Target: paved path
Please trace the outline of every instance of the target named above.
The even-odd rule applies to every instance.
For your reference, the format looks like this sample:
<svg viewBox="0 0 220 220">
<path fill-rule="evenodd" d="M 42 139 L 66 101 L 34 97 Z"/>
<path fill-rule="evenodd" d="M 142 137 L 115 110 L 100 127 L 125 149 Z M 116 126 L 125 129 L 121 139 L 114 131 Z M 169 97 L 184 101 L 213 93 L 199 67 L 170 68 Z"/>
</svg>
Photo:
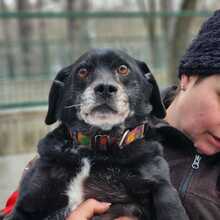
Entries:
<svg viewBox="0 0 220 220">
<path fill-rule="evenodd" d="M 32 159 L 34 156 L 34 154 L 21 154 L 17 155 L 5 156 L 0 156 L 0 209 L 2 208 L 5 203 L 6 198 L 8 197 L 13 190 L 15 190 L 18 184 L 23 170 L 28 161 Z"/>
</svg>

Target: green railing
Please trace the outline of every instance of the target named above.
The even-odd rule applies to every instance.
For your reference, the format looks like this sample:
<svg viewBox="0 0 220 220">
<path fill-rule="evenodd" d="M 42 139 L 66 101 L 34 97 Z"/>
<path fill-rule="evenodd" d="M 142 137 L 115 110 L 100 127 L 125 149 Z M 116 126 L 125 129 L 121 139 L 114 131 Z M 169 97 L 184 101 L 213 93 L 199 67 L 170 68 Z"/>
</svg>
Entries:
<svg viewBox="0 0 220 220">
<path fill-rule="evenodd" d="M 45 18 L 49 19 L 60 18 L 78 18 L 82 19 L 83 18 L 88 19 L 93 18 L 97 19 L 98 18 L 112 18 L 110 19 L 119 18 L 133 18 L 152 17 L 156 18 L 158 17 L 175 16 L 173 17 L 179 16 L 186 17 L 190 16 L 201 17 L 205 17 L 209 16 L 213 13 L 212 12 L 206 11 L 192 11 L 188 10 L 190 11 L 167 11 L 147 12 L 143 11 L 133 12 L 116 11 L 118 12 L 100 11 L 91 12 L 87 11 L 63 12 L 49 12 L 51 11 L 43 12 L 0 12 L 0 18 L 3 19 L 7 19 L 12 18 L 17 19 L 24 18 L 28 19 L 33 18 Z"/>
</svg>

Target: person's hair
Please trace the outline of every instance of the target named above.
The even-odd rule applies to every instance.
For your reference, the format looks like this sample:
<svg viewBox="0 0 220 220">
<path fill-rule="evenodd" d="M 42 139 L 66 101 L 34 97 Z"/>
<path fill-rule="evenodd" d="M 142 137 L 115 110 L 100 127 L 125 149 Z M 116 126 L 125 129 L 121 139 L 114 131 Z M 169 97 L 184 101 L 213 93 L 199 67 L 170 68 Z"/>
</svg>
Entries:
<svg viewBox="0 0 220 220">
<path fill-rule="evenodd" d="M 166 92 L 162 93 L 162 97 L 163 103 L 166 109 L 167 109 L 174 100 L 179 94 L 181 90 L 181 86 L 179 82 L 179 85 L 175 86 L 176 85 L 171 86 L 166 89 Z M 209 76 L 199 75 L 194 75 L 198 77 L 195 82 L 194 86 L 198 85 L 200 83 Z"/>
<path fill-rule="evenodd" d="M 181 90 L 181 86 L 180 83 L 179 83 L 176 90 L 172 95 L 170 98 L 171 102 L 175 99 L 175 97 L 179 94 Z M 210 76 L 202 75 L 194 75 L 199 77 L 197 78 L 194 85 L 196 86 L 197 85 L 202 82 L 202 81 L 208 77 Z"/>
</svg>

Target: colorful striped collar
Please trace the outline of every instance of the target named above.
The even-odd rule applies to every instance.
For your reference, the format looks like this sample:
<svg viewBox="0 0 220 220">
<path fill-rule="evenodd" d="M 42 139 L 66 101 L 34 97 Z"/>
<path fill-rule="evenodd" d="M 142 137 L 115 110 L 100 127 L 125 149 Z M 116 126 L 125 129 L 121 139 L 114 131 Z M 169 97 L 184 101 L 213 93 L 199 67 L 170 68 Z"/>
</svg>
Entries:
<svg viewBox="0 0 220 220">
<path fill-rule="evenodd" d="M 106 151 L 109 147 L 113 146 L 117 146 L 118 148 L 122 149 L 127 145 L 131 144 L 133 142 L 138 139 L 142 139 L 144 136 L 145 128 L 146 124 L 142 124 L 134 128 L 126 130 L 122 135 L 121 138 L 117 138 L 113 136 L 113 137 L 108 134 L 103 134 L 93 135 L 93 136 L 87 133 L 80 131 L 76 131 L 75 129 L 69 128 L 68 129 L 69 134 L 72 140 L 73 139 L 77 144 L 82 145 L 87 145 L 91 146 L 91 147 L 102 151 Z"/>
</svg>

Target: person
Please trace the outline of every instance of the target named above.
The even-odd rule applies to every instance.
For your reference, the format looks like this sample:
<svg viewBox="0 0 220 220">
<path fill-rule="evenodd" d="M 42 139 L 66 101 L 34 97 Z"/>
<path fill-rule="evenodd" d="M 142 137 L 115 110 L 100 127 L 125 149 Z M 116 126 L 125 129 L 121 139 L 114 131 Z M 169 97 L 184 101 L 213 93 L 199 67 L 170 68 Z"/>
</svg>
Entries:
<svg viewBox="0 0 220 220">
<path fill-rule="evenodd" d="M 156 131 L 162 138 L 162 142 L 164 146 L 164 155 L 168 162 L 170 167 L 171 180 L 173 184 L 179 192 L 181 199 L 190 219 L 195 220 L 216 220 L 220 219 L 220 10 L 217 10 L 211 17 L 204 22 L 198 34 L 192 42 L 180 62 L 178 70 L 179 82 L 178 87 L 172 86 L 162 96 L 167 108 L 167 113 L 165 119 L 166 122 L 156 126 Z M 105 212 L 107 209 L 102 203 L 93 200 L 87 201 L 82 204 L 69 216 L 68 220 L 88 220 L 95 213 Z"/>
<path fill-rule="evenodd" d="M 204 22 L 198 34 L 186 51 L 180 62 L 178 70 L 179 82 L 178 88 L 173 86 L 166 90 L 162 95 L 167 110 L 167 114 L 164 121 L 153 126 L 149 129 L 159 135 L 164 148 L 164 155 L 168 162 L 170 167 L 170 171 L 171 181 L 178 191 L 188 215 L 191 220 L 216 220 L 220 219 L 220 10 L 217 10 L 211 17 Z M 90 220 L 94 215 L 103 213 L 107 211 L 111 204 L 97 201 L 92 198 L 84 202 L 71 213 L 67 220 Z M 122 217 L 116 220 L 135 220 L 122 215 Z"/>
</svg>

